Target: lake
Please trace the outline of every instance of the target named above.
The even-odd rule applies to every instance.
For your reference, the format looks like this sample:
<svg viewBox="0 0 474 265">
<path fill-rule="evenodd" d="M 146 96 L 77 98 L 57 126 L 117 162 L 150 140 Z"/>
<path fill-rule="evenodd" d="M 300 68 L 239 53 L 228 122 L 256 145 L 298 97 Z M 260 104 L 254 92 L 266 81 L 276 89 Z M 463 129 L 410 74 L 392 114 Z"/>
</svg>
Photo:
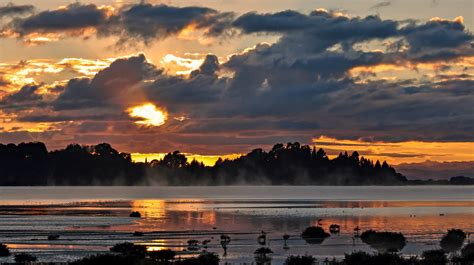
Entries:
<svg viewBox="0 0 474 265">
<path fill-rule="evenodd" d="M 274 251 L 272 264 L 283 264 L 284 259 L 291 254 L 310 254 L 316 256 L 320 261 L 326 258 L 339 257 L 356 250 L 373 251 L 369 246 L 353 238 L 355 228 L 402 232 L 409 242 L 401 252 L 406 255 L 418 255 L 424 250 L 437 248 L 439 239 L 448 229 L 457 228 L 474 233 L 474 187 L 470 186 L 335 187 L 295 186 L 220 186 L 216 187 L 0 187 L 0 243 L 5 243 L 15 252 L 27 252 L 38 256 L 40 261 L 68 261 L 92 254 L 105 252 L 114 244 L 127 241 L 145 245 L 151 250 L 171 248 L 181 252 L 183 256 L 191 255 L 205 249 L 188 249 L 187 240 L 210 240 L 205 250 L 215 252 L 221 255 L 222 262 L 237 264 L 252 262 L 255 249 L 260 248 L 257 238 L 263 230 L 267 235 L 267 246 Z M 341 228 L 340 234 L 331 236 L 320 244 L 308 244 L 299 236 L 306 227 L 317 224 L 327 230 L 331 224 L 338 224 Z M 226 257 L 222 257 L 223 251 L 220 245 L 220 235 L 225 233 L 232 238 Z M 130 211 L 139 211 L 143 218 L 129 218 Z M 59 240 L 47 240 L 48 235 L 59 234 Z M 285 248 L 283 234 L 291 235 Z M 0 258 L 0 262 L 12 261 L 12 257 Z M 144 236 L 133 236 L 134 231 L 144 232 Z"/>
</svg>

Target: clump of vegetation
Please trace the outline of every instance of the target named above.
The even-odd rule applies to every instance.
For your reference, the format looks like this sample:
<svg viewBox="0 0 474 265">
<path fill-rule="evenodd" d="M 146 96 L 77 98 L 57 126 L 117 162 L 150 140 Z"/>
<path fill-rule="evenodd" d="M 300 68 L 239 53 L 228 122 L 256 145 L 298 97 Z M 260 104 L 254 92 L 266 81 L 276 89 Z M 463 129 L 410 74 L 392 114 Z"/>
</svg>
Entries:
<svg viewBox="0 0 474 265">
<path fill-rule="evenodd" d="M 141 213 L 137 211 L 133 211 L 135 212 L 131 212 L 129 216 L 135 218 L 140 218 L 141 217 Z"/>
<path fill-rule="evenodd" d="M 302 237 L 307 243 L 312 244 L 319 244 L 323 242 L 326 238 L 330 236 L 330 234 L 325 231 L 322 227 L 316 226 L 310 226 L 312 227 L 308 227 L 302 232 Z"/>
<path fill-rule="evenodd" d="M 60 237 L 60 235 L 56 234 L 52 235 L 48 235 L 47 239 L 50 240 L 58 240 Z"/>
<path fill-rule="evenodd" d="M 388 232 L 378 232 L 374 230 L 368 230 L 363 232 L 360 237 L 363 242 L 369 245 L 373 248 L 378 250 L 380 252 L 397 252 L 403 249 L 406 244 L 406 239 L 402 233 Z"/>
<path fill-rule="evenodd" d="M 18 263 L 25 263 L 36 262 L 38 260 L 37 257 L 34 256 L 26 253 L 21 253 L 23 254 L 16 254 L 14 258 L 15 262 Z"/>
<path fill-rule="evenodd" d="M 254 251 L 255 257 L 255 262 L 258 264 L 270 264 L 271 262 L 271 258 L 269 255 L 273 254 L 273 252 L 270 248 L 266 247 L 261 247 Z"/>
<path fill-rule="evenodd" d="M 196 251 L 199 250 L 199 241 L 197 240 L 192 239 L 187 241 L 188 245 L 188 250 L 192 251 Z"/>
<path fill-rule="evenodd" d="M 312 265 L 316 262 L 316 258 L 315 258 L 312 256 L 307 255 L 303 256 L 294 256 L 292 255 L 287 258 L 284 264 L 287 265 Z"/>
<path fill-rule="evenodd" d="M 139 237 L 140 236 L 144 236 L 144 233 L 139 231 L 136 231 L 131 235 Z"/>
<path fill-rule="evenodd" d="M 7 257 L 11 255 L 9 248 L 8 249 L 7 245 L 3 244 L 0 243 L 0 257 Z"/>
<path fill-rule="evenodd" d="M 447 234 L 443 236 L 440 242 L 440 245 L 443 250 L 448 253 L 452 253 L 458 251 L 462 246 L 466 237 L 466 233 L 463 231 L 459 229 L 450 229 L 452 230 L 448 230 Z"/>
<path fill-rule="evenodd" d="M 444 265 L 448 263 L 448 260 L 443 250 L 427 250 L 429 251 L 424 251 L 422 255 L 422 265 Z"/>
<path fill-rule="evenodd" d="M 147 253 L 146 248 L 145 246 L 132 244 L 134 243 L 124 242 L 126 243 L 119 243 L 115 245 L 110 249 L 112 252 L 119 253 L 125 256 L 145 257 L 146 253 Z"/>
</svg>

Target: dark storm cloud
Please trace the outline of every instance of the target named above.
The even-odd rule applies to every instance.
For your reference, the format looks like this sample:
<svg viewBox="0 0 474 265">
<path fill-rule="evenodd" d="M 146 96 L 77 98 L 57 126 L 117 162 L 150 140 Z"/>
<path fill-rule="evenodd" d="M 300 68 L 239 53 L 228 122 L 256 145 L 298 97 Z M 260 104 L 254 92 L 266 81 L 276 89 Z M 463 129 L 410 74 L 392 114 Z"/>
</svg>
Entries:
<svg viewBox="0 0 474 265">
<path fill-rule="evenodd" d="M 200 67 L 192 72 L 189 77 L 177 76 L 161 75 L 152 83 L 144 87 L 147 97 L 158 102 L 162 102 L 167 104 L 171 110 L 176 109 L 185 109 L 189 110 L 195 107 L 195 104 L 207 104 L 215 102 L 221 99 L 226 89 L 229 85 L 230 79 L 224 78 L 219 78 L 216 74 L 220 67 L 218 59 L 215 55 L 207 55 L 204 61 Z M 194 110 L 196 114 L 200 110 Z"/>
<path fill-rule="evenodd" d="M 176 7 L 164 5 L 154 5 L 141 3 L 122 10 L 110 19 L 107 25 L 102 28 L 100 33 L 106 35 L 115 35 L 120 36 L 122 42 L 129 42 L 132 40 L 144 41 L 146 43 L 159 39 L 163 39 L 171 35 L 177 34 L 187 27 L 192 26 L 198 29 L 208 29 L 208 34 L 213 35 L 221 34 L 222 32 L 233 19 L 233 13 L 221 13 L 213 9 L 202 7 Z"/>
<path fill-rule="evenodd" d="M 394 63 L 403 60 L 409 60 L 421 62 L 428 62 L 454 59 L 460 57 L 474 55 L 473 36 L 465 27 L 460 17 L 452 21 L 436 19 L 423 23 L 415 23 L 414 21 L 402 22 L 390 20 L 382 20 L 379 16 L 355 17 L 351 18 L 334 14 L 323 10 L 314 11 L 307 15 L 294 11 L 289 10 L 281 12 L 260 14 L 253 12 L 242 15 L 233 22 L 232 26 L 246 33 L 277 33 L 283 35 L 277 44 L 272 46 L 273 61 L 283 60 L 277 57 L 280 51 L 287 53 L 291 52 L 298 56 L 298 51 L 304 56 L 321 53 L 337 44 L 346 51 L 345 56 L 352 50 L 354 44 L 372 40 L 381 40 L 389 38 L 397 38 L 400 40 L 391 45 L 395 47 L 409 46 L 409 51 L 384 55 L 384 63 Z M 366 60 L 371 54 L 364 54 Z M 337 65 L 337 62 L 330 65 Z"/>
<path fill-rule="evenodd" d="M 141 55 L 136 56 L 125 59 L 119 59 L 115 61 L 108 67 L 96 74 L 92 79 L 86 78 L 70 80 L 66 85 L 62 94 L 55 100 L 53 104 L 56 110 L 78 109 L 88 107 L 101 108 L 105 108 L 115 104 L 120 103 L 120 100 L 133 90 L 134 86 L 147 79 L 153 78 L 160 74 L 160 71 L 156 69 L 154 65 L 150 64 L 146 61 L 145 57 L 142 53 Z"/>
<path fill-rule="evenodd" d="M 200 74 L 205 75 L 214 76 L 219 68 L 219 62 L 217 56 L 213 55 L 207 55 L 204 60 L 204 61 L 198 69 L 191 72 L 191 78 Z"/>
<path fill-rule="evenodd" d="M 403 22 L 384 20 L 377 16 L 360 17 L 350 18 L 333 14 L 320 10 L 307 15 L 292 11 L 269 14 L 250 13 L 240 16 L 233 25 L 248 33 L 277 33 L 282 34 L 281 39 L 269 49 L 262 49 L 253 56 L 276 65 L 290 64 L 294 67 L 299 65 L 306 70 L 313 72 L 318 67 L 327 71 L 317 71 L 319 75 L 329 74 L 333 76 L 339 75 L 355 65 L 372 65 L 380 63 L 393 64 L 399 64 L 404 61 L 409 62 L 433 62 L 454 60 L 461 57 L 474 55 L 473 36 L 462 23 L 462 19 L 458 18 L 453 21 L 437 19 L 425 23 Z M 355 44 L 373 40 L 383 40 L 389 38 L 400 39 L 391 45 L 400 47 L 393 50 L 388 50 L 383 54 L 363 52 L 358 54 L 353 49 Z M 325 51 L 338 44 L 345 53 L 339 54 L 332 54 Z M 399 52 L 400 48 L 406 46 L 408 50 Z M 326 64 L 325 59 L 332 62 Z M 266 57 L 265 53 L 272 54 Z"/>
<path fill-rule="evenodd" d="M 17 104 L 28 102 L 38 101 L 42 99 L 41 95 L 36 93 L 37 91 L 40 87 L 39 85 L 26 85 L 22 87 L 21 87 L 19 91 L 12 93 L 9 94 L 3 97 L 0 101 L 0 105 L 9 105 L 14 107 Z"/>
<path fill-rule="evenodd" d="M 265 32 L 269 33 L 273 32 L 286 33 L 293 36 L 299 32 L 302 32 L 309 37 L 313 37 L 315 41 L 314 45 L 326 48 L 338 42 L 348 41 L 353 43 L 369 39 L 382 38 L 386 38 L 398 35 L 398 22 L 390 20 L 383 20 L 376 16 L 370 16 L 363 18 L 358 17 L 352 18 L 335 15 L 322 10 L 314 11 L 307 15 L 294 11 L 289 10 L 283 12 L 262 14 L 254 13 L 248 13 L 241 16 L 234 21 L 233 26 L 240 29 L 244 32 L 249 33 Z"/>
<path fill-rule="evenodd" d="M 233 12 L 219 12 L 211 8 L 199 7 L 178 7 L 163 5 L 153 5 L 143 3 L 129 6 L 114 12 L 110 9 L 97 6 L 93 4 L 86 4 L 75 3 L 59 9 L 43 11 L 25 18 L 17 18 L 6 27 L 23 36 L 30 33 L 61 33 L 74 36 L 84 34 L 86 29 L 95 29 L 99 36 L 114 36 L 120 38 L 119 44 L 142 42 L 147 44 L 155 40 L 159 40 L 178 33 L 190 26 L 196 29 L 205 29 L 207 36 L 220 35 L 229 29 L 234 16 Z M 13 6 L 5 6 L 5 12 L 9 12 Z"/>
<path fill-rule="evenodd" d="M 280 12 L 261 14 L 254 12 L 247 13 L 237 18 L 233 23 L 233 27 L 241 28 L 244 32 L 248 33 L 265 32 L 279 32 L 295 30 L 300 30 L 314 26 L 313 21 L 307 16 L 298 12 L 290 10 Z"/>
<path fill-rule="evenodd" d="M 30 5 L 16 5 L 11 2 L 3 6 L 0 6 L 0 18 L 5 17 L 12 17 L 20 15 L 31 14 L 34 10 L 34 6 Z"/>
<path fill-rule="evenodd" d="M 13 27 L 19 34 L 26 34 L 34 32 L 53 32 L 70 31 L 83 30 L 90 27 L 97 27 L 104 23 L 107 18 L 105 10 L 101 10 L 95 4 L 83 5 L 78 3 L 67 5 L 67 8 L 52 10 L 47 10 L 23 19 L 16 19 L 13 23 Z"/>
<path fill-rule="evenodd" d="M 433 49 L 456 48 L 465 45 L 471 45 L 473 40 L 473 36 L 470 32 L 466 31 L 465 26 L 459 21 L 434 20 L 421 25 L 409 25 L 401 29 L 401 33 L 404 35 L 410 46 L 410 52 L 415 53 L 425 51 L 429 51 Z"/>
</svg>

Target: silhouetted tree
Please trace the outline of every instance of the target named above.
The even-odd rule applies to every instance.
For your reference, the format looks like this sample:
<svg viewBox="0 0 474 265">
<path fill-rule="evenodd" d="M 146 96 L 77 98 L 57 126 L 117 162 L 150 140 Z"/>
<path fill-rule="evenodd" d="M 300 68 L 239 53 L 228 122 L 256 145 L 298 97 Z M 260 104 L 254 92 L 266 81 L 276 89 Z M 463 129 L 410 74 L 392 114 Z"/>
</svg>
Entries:
<svg viewBox="0 0 474 265">
<path fill-rule="evenodd" d="M 168 153 L 160 160 L 154 160 L 149 163 L 133 163 L 130 154 L 117 151 L 109 143 L 87 146 L 71 144 L 64 149 L 48 152 L 44 143 L 28 143 L 0 145 L 0 185 L 137 185 L 155 181 L 157 183 L 166 183 L 170 185 L 222 185 L 243 184 L 307 185 L 398 185 L 407 183 L 407 179 L 385 162 L 374 162 L 363 157 L 356 151 L 349 156 L 346 151 L 334 159 L 329 159 L 323 149 L 295 143 L 277 144 L 267 152 L 260 148 L 254 149 L 249 153 L 233 160 L 218 160 L 212 168 L 195 160 L 188 162 L 186 156 L 178 151 Z M 460 183 L 457 178 L 453 183 Z"/>
<path fill-rule="evenodd" d="M 440 245 L 443 250 L 448 253 L 452 253 L 457 251 L 460 250 L 466 238 L 466 233 L 463 231 L 459 229 L 450 229 L 452 230 L 448 230 L 447 234 L 443 236 L 440 242 Z"/>
</svg>

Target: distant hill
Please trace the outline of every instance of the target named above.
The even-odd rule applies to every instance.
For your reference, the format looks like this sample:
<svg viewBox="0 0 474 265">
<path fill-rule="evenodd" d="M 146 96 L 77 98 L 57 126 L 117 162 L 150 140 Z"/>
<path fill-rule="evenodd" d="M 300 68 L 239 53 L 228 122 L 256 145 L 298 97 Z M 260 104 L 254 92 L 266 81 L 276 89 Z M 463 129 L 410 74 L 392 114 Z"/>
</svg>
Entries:
<svg viewBox="0 0 474 265">
<path fill-rule="evenodd" d="M 441 180 L 448 179 L 455 176 L 463 176 L 467 177 L 474 178 L 474 161 L 458 162 L 444 162 L 427 161 L 419 163 L 405 163 L 394 166 L 398 172 L 404 175 L 409 179 L 426 179 Z"/>
</svg>

